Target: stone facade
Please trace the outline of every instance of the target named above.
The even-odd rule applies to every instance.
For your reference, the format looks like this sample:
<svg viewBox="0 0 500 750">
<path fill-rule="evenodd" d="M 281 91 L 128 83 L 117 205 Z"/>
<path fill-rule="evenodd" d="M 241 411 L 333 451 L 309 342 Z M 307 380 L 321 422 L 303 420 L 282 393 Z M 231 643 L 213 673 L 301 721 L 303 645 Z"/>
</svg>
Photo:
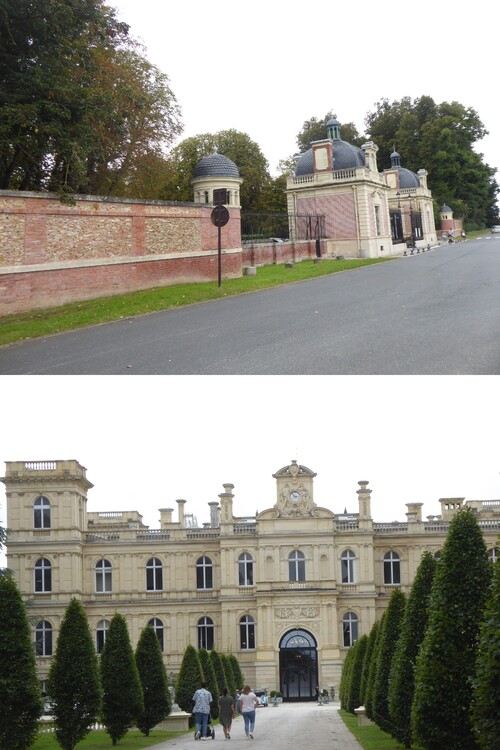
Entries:
<svg viewBox="0 0 500 750">
<path fill-rule="evenodd" d="M 437 554 L 445 541 L 450 519 L 464 504 L 475 510 L 492 558 L 500 529 L 500 500 L 464 502 L 463 498 L 441 498 L 441 515 L 422 519 L 422 503 L 408 503 L 405 522 L 376 523 L 372 520 L 371 492 L 366 481 L 359 481 L 354 512 L 336 512 L 315 502 L 313 471 L 293 461 L 276 472 L 276 504 L 253 517 L 234 517 L 234 485 L 225 484 L 219 498 L 209 502 L 210 521 L 199 526 L 186 510 L 186 500 L 177 500 L 177 520 L 173 520 L 173 508 L 161 508 L 159 528 L 148 529 L 138 511 L 87 512 L 87 496 L 92 487 L 85 470 L 76 460 L 34 462 L 6 462 L 7 528 L 11 529 L 6 560 L 25 600 L 30 600 L 30 616 L 34 618 L 40 680 L 46 679 L 62 616 L 71 597 L 76 596 L 84 606 L 99 651 L 108 625 L 116 610 L 126 616 L 134 648 L 144 625 L 152 623 L 161 641 L 168 670 L 177 671 L 187 644 L 213 646 L 220 652 L 234 652 L 250 685 L 282 690 L 286 700 L 310 700 L 315 686 L 338 687 L 342 662 L 349 645 L 366 632 L 381 615 L 395 586 L 408 593 L 424 549 Z"/>
</svg>

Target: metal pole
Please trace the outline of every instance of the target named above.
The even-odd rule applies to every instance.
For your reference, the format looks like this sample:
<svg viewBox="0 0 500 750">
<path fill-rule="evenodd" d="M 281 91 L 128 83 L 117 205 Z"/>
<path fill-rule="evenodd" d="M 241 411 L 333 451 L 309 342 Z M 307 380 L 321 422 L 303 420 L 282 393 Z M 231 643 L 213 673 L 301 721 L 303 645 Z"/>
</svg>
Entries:
<svg viewBox="0 0 500 750">
<path fill-rule="evenodd" d="M 219 221 L 218 232 L 218 288 L 220 288 L 222 283 L 222 263 L 221 240 L 221 227 Z"/>
</svg>

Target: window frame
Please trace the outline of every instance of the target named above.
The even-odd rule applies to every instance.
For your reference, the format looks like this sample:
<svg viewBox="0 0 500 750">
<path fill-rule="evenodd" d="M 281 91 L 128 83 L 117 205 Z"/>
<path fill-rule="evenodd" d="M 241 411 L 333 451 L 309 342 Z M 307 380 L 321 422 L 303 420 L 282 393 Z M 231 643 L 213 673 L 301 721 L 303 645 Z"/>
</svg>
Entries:
<svg viewBox="0 0 500 750">
<path fill-rule="evenodd" d="M 255 639 L 255 621 L 252 615 L 246 614 L 240 618 L 239 624 L 240 632 L 240 650 L 255 650 L 256 646 Z"/>
<path fill-rule="evenodd" d="M 157 617 L 153 617 L 147 622 L 147 626 L 152 628 L 155 633 L 160 645 L 161 651 L 164 652 L 164 635 L 165 627 L 163 621 Z"/>
<path fill-rule="evenodd" d="M 33 504 L 33 528 L 36 530 L 46 530 L 51 528 L 51 504 L 49 498 L 44 495 L 38 495 Z"/>
<path fill-rule="evenodd" d="M 350 548 L 346 548 L 342 553 L 340 557 L 340 562 L 341 584 L 352 584 L 356 583 L 356 553 Z"/>
<path fill-rule="evenodd" d="M 163 565 L 161 560 L 157 557 L 151 557 L 146 564 L 146 591 L 150 592 L 163 591 Z"/>
<path fill-rule="evenodd" d="M 354 611 L 347 611 L 342 618 L 342 631 L 343 635 L 342 642 L 344 648 L 349 648 L 359 639 L 359 617 Z"/>
<path fill-rule="evenodd" d="M 41 557 L 34 563 L 34 593 L 52 593 L 52 564 L 47 558 Z"/>
<path fill-rule="evenodd" d="M 300 550 L 296 549 L 288 555 L 288 570 L 289 582 L 302 582 L 306 581 L 305 554 Z"/>
<path fill-rule="evenodd" d="M 207 616 L 202 616 L 197 623 L 197 633 L 198 649 L 205 648 L 208 652 L 214 648 L 215 640 L 215 628 L 213 620 Z"/>
<path fill-rule="evenodd" d="M 105 558 L 101 558 L 94 564 L 94 576 L 95 594 L 111 594 L 113 589 L 112 582 L 112 575 L 113 567 L 111 562 Z M 97 584 L 100 578 L 100 586 Z"/>
<path fill-rule="evenodd" d="M 34 633 L 34 641 L 35 655 L 38 657 L 48 657 L 53 655 L 53 629 L 52 625 L 48 620 L 42 619 L 37 622 Z"/>
<path fill-rule="evenodd" d="M 401 585 L 401 559 L 398 553 L 391 549 L 384 554 L 383 563 L 383 575 L 384 585 L 389 586 L 397 586 Z"/>
<path fill-rule="evenodd" d="M 213 590 L 213 561 L 207 555 L 203 555 L 196 560 L 196 588 L 198 591 L 205 590 Z"/>
<path fill-rule="evenodd" d="M 104 618 L 97 622 L 96 627 L 96 653 L 101 654 L 105 644 L 110 625 L 110 621 Z"/>
<path fill-rule="evenodd" d="M 253 558 L 249 552 L 242 552 L 238 558 L 238 583 L 239 587 L 246 587 L 254 585 L 254 563 Z"/>
</svg>

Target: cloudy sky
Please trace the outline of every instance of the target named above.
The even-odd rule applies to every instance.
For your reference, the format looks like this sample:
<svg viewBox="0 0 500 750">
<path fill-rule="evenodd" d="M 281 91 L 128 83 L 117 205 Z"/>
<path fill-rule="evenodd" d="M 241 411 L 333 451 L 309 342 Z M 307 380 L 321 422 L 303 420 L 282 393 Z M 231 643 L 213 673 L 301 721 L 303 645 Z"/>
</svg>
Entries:
<svg viewBox="0 0 500 750">
<path fill-rule="evenodd" d="M 500 133 L 497 87 L 493 82 L 499 67 L 496 40 L 500 11 L 491 0 L 477 0 L 472 4 L 459 4 L 446 0 L 421 0 L 416 4 L 384 0 L 374 4 L 365 0 L 352 4 L 321 0 L 311 3 L 292 3 L 288 0 L 254 0 L 250 3 L 210 3 L 200 0 L 170 4 L 160 0 L 107 0 L 118 11 L 119 17 L 130 25 L 132 34 L 146 46 L 148 59 L 169 76 L 173 90 L 182 109 L 185 130 L 181 137 L 233 128 L 245 132 L 259 144 L 274 173 L 278 161 L 296 152 L 296 136 L 305 121 L 333 110 L 342 123 L 353 121 L 362 134 L 365 116 L 383 97 L 395 102 L 406 95 L 413 99 L 429 94 L 437 103 L 455 100 L 476 110 L 490 134 L 477 146 L 489 165 L 500 169 Z"/>
<path fill-rule="evenodd" d="M 376 521 L 405 520 L 406 502 L 424 502 L 423 516 L 439 512 L 439 498 L 500 499 L 499 429 L 500 415 L 499 380 L 494 377 L 148 377 L 4 377 L 0 439 L 0 460 L 5 461 L 76 459 L 87 468 L 87 476 L 95 486 L 89 493 L 89 511 L 138 510 L 151 528 L 159 528 L 159 507 L 174 507 L 177 521 L 176 499 L 186 499 L 186 511 L 196 514 L 199 524 L 209 520 L 209 502 L 217 501 L 225 483 L 235 484 L 234 515 L 246 516 L 275 504 L 275 482 L 271 475 L 294 458 L 316 472 L 315 502 L 336 512 L 357 510 L 357 481 L 368 480 L 372 489 L 372 515 Z M 5 525 L 6 504 L 3 484 L 0 485 L 0 521 Z"/>
</svg>

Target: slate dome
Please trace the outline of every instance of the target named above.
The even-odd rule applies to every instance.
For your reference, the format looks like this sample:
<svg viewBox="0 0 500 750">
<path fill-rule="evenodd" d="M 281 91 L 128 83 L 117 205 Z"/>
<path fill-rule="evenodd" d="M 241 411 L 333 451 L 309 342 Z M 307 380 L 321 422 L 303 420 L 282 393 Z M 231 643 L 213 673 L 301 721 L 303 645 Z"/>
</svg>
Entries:
<svg viewBox="0 0 500 750">
<path fill-rule="evenodd" d="M 202 177 L 225 176 L 238 178 L 240 177 L 238 169 L 233 161 L 227 157 L 217 153 L 202 158 L 195 167 L 194 173 L 194 177 Z"/>
<path fill-rule="evenodd" d="M 362 149 L 340 139 L 340 122 L 335 119 L 330 119 L 327 124 L 327 131 L 328 137 L 332 140 L 333 170 L 339 170 L 348 169 L 365 166 L 365 156 Z M 295 175 L 298 176 L 313 174 L 314 170 L 313 157 L 313 151 L 311 147 L 310 149 L 300 155 L 296 164 Z"/>
<path fill-rule="evenodd" d="M 399 179 L 399 187 L 403 189 L 420 188 L 420 182 L 418 176 L 414 172 L 402 167 L 398 167 Z"/>
</svg>

